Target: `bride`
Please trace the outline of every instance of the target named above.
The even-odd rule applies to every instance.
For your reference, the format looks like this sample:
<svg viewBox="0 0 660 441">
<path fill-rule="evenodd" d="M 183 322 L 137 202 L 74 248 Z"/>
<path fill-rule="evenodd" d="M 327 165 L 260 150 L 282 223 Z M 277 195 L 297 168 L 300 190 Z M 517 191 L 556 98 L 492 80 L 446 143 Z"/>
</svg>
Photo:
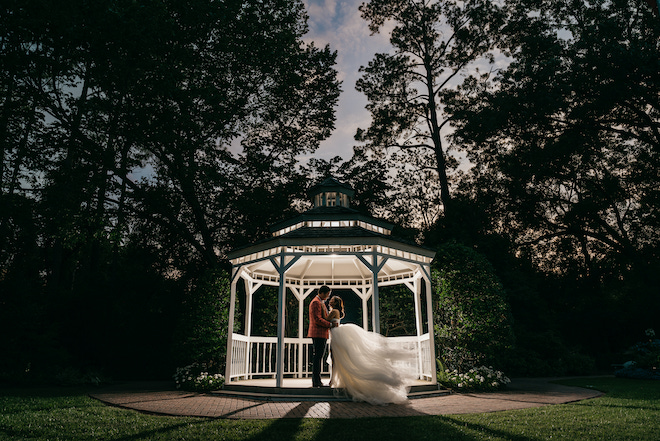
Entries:
<svg viewBox="0 0 660 441">
<path fill-rule="evenodd" d="M 331 356 L 329 361 L 332 365 L 331 386 L 337 389 L 343 389 L 355 401 L 364 401 L 374 404 L 401 403 L 406 401 L 410 385 L 416 377 L 416 364 L 417 354 L 413 351 L 389 346 L 388 339 L 377 333 L 369 332 L 354 324 L 344 324 L 331 329 L 331 338 L 330 342 Z M 342 298 L 335 296 L 328 302 L 331 308 L 326 320 L 339 323 L 344 316 L 344 308 Z"/>
</svg>

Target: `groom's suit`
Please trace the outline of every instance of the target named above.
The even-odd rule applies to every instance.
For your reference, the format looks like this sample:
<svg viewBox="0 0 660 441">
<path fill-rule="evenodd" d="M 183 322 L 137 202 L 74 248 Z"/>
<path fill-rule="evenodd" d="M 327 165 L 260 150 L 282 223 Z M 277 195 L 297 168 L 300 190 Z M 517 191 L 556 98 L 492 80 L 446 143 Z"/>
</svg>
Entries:
<svg viewBox="0 0 660 441">
<path fill-rule="evenodd" d="M 313 387 L 319 387 L 322 385 L 320 373 L 322 359 L 329 334 L 329 329 L 334 325 L 324 318 L 327 317 L 327 309 L 323 301 L 316 295 L 309 305 L 309 317 L 310 319 L 308 331 L 308 337 L 312 338 L 313 342 L 313 358 L 312 379 Z"/>
</svg>

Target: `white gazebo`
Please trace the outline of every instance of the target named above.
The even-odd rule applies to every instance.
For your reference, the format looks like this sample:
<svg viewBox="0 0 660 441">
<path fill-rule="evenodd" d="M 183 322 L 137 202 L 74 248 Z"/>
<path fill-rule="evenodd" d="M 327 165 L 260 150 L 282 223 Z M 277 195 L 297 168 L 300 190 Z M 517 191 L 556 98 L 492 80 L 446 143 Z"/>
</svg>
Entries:
<svg viewBox="0 0 660 441">
<path fill-rule="evenodd" d="M 225 383 L 269 377 L 275 379 L 275 387 L 281 388 L 285 378 L 311 378 L 310 356 L 312 339 L 305 338 L 307 330 L 303 325 L 306 313 L 305 299 L 316 292 L 319 287 L 326 285 L 335 290 L 350 290 L 358 296 L 362 303 L 362 327 L 369 329 L 369 302 L 371 302 L 371 330 L 380 333 L 379 288 L 391 285 L 405 285 L 413 294 L 409 312 L 415 316 L 416 335 L 391 338 L 391 343 L 415 347 L 419 355 L 417 365 L 418 378 L 432 384 L 436 384 L 436 372 L 431 303 L 430 264 L 436 252 L 390 236 L 393 225 L 350 208 L 350 201 L 354 194 L 350 187 L 331 177 L 310 189 L 308 193 L 314 204 L 313 208 L 292 219 L 272 225 L 272 238 L 231 252 L 228 257 L 232 264 L 231 293 Z M 278 286 L 278 318 L 277 337 L 252 336 L 253 296 L 264 285 Z M 288 293 L 292 294 L 298 301 L 297 338 L 285 338 L 285 306 Z M 244 333 L 233 332 L 237 299 L 237 286 L 239 279 L 244 281 Z"/>
</svg>

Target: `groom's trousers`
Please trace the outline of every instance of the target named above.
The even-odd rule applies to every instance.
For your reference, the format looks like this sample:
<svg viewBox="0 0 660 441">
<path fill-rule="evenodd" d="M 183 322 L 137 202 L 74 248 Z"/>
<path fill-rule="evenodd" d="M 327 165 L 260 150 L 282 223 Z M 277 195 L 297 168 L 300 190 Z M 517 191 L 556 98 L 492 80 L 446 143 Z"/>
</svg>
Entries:
<svg viewBox="0 0 660 441">
<path fill-rule="evenodd" d="M 319 387 L 322 385 L 321 376 L 321 370 L 322 360 L 326 347 L 327 339 L 323 338 L 317 338 L 312 338 L 313 342 L 313 356 L 312 377 L 312 381 L 313 387 Z"/>
</svg>

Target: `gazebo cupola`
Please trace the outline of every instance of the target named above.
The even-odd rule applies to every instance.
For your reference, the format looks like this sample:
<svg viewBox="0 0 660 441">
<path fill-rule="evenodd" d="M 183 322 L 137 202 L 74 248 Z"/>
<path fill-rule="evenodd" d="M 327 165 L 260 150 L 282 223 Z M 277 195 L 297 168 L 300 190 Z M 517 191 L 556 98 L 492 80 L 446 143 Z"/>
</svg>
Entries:
<svg viewBox="0 0 660 441">
<path fill-rule="evenodd" d="M 351 290 L 361 301 L 362 327 L 380 333 L 379 286 L 404 285 L 411 290 L 410 314 L 415 317 L 417 335 L 393 338 L 392 344 L 415 345 L 420 353 L 417 369 L 420 379 L 436 384 L 431 301 L 430 264 L 436 252 L 391 236 L 393 224 L 362 213 L 350 207 L 354 192 L 351 187 L 333 178 L 328 178 L 309 189 L 308 194 L 313 204 L 312 208 L 294 217 L 271 226 L 272 238 L 230 252 L 228 257 L 232 264 L 232 275 L 226 375 L 226 383 L 266 376 L 275 377 L 275 387 L 281 387 L 285 378 L 306 378 L 310 376 L 309 358 L 311 339 L 305 338 L 304 318 L 306 313 L 304 301 L 322 285 L 330 286 L 334 290 Z M 256 312 L 252 310 L 252 296 L 264 285 L 278 286 L 278 320 L 277 337 L 252 336 L 252 317 Z M 285 338 L 285 315 L 286 296 L 292 294 L 298 301 L 297 338 Z M 241 334 L 234 332 L 234 315 L 236 304 L 236 284 L 242 279 L 245 287 L 245 332 Z"/>
<path fill-rule="evenodd" d="M 309 189 L 308 194 L 312 201 L 315 208 L 320 207 L 330 207 L 339 206 L 349 208 L 351 200 L 354 195 L 354 190 L 349 186 L 340 182 L 333 178 L 328 178 L 321 183 Z"/>
<path fill-rule="evenodd" d="M 297 235 L 308 235 L 312 236 L 326 233 L 336 237 L 352 234 L 359 234 L 360 230 L 349 230 L 349 228 L 357 228 L 386 235 L 390 235 L 394 225 L 385 221 L 365 215 L 354 209 L 350 208 L 351 201 L 354 195 L 354 190 L 349 186 L 338 181 L 331 177 L 310 188 L 307 193 L 313 204 L 313 208 L 296 217 L 271 225 L 271 231 L 274 236 L 287 235 L 296 229 L 306 228 Z M 314 228 L 338 228 L 342 230 L 326 230 L 322 231 L 310 230 Z"/>
</svg>

